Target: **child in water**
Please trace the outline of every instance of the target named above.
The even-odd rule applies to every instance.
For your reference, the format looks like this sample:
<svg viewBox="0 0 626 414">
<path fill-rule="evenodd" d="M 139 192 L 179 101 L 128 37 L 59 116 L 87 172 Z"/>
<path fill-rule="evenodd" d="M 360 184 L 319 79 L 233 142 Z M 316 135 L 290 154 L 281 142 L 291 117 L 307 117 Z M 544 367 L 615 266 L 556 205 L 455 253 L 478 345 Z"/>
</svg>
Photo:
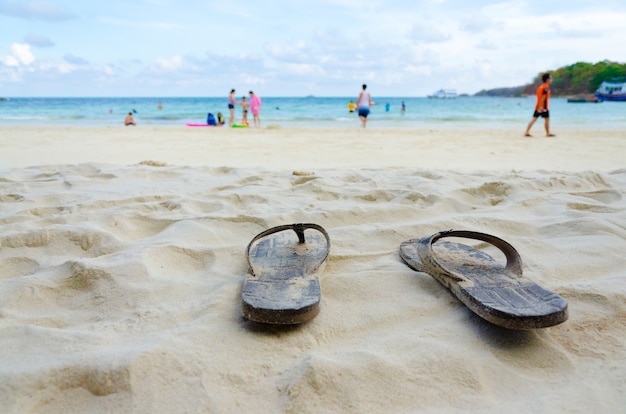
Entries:
<svg viewBox="0 0 626 414">
<path fill-rule="evenodd" d="M 248 121 L 247 116 L 250 103 L 246 101 L 246 97 L 244 95 L 240 104 L 241 106 L 242 104 L 243 111 L 242 124 L 248 124 Z"/>
</svg>

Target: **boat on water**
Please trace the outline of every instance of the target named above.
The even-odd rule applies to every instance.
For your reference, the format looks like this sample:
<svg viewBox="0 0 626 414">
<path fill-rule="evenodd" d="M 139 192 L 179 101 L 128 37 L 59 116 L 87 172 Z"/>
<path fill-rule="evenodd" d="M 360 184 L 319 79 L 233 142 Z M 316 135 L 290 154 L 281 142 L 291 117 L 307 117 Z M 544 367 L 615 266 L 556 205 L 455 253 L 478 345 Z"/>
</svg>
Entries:
<svg viewBox="0 0 626 414">
<path fill-rule="evenodd" d="M 601 103 L 601 101 L 595 97 L 591 98 L 579 97 L 569 97 L 571 98 L 567 98 L 567 102 L 570 103 Z"/>
<path fill-rule="evenodd" d="M 601 101 L 626 101 L 626 82 L 622 81 L 604 81 L 596 91 L 596 98 Z"/>
<path fill-rule="evenodd" d="M 428 98 L 447 99 L 453 99 L 457 98 L 457 95 L 456 90 L 452 89 L 439 89 L 431 95 L 428 96 Z"/>
</svg>

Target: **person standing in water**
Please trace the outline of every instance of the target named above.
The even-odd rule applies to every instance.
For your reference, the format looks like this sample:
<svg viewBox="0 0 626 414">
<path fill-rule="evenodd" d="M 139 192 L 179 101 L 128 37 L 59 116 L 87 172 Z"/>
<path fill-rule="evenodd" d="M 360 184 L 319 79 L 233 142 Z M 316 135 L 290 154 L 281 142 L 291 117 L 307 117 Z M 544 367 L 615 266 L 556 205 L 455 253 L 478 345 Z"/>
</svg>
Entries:
<svg viewBox="0 0 626 414">
<path fill-rule="evenodd" d="M 249 106 L 250 108 L 250 103 L 246 101 L 246 97 L 244 96 L 243 95 L 242 100 L 239 104 L 242 106 L 243 110 L 243 114 L 241 124 L 243 124 L 248 125 L 249 123 L 247 118 L 248 110 Z"/>
<path fill-rule="evenodd" d="M 235 99 L 235 94 L 236 90 L 232 88 L 228 98 L 228 107 L 230 115 L 229 118 L 229 126 L 233 125 L 234 123 L 235 111 L 235 105 L 238 104 Z"/>
<path fill-rule="evenodd" d="M 256 95 L 255 95 L 253 91 L 249 91 L 250 99 L 250 109 L 253 115 L 254 126 L 256 127 L 260 127 L 261 125 L 260 117 L 261 103 L 261 99 Z"/>
<path fill-rule="evenodd" d="M 362 90 L 359 95 L 357 99 L 356 109 L 358 110 L 358 115 L 361 121 L 363 129 L 366 127 L 367 119 L 370 111 L 370 107 L 375 104 L 371 99 L 370 92 L 366 91 L 367 85 L 363 83 Z"/>
</svg>

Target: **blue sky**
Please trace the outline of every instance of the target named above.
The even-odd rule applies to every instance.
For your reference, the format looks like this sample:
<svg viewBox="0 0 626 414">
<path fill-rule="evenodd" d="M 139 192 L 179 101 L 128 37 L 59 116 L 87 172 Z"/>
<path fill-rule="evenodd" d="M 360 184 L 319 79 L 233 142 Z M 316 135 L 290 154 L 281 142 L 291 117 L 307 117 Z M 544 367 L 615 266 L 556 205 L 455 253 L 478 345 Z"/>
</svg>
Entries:
<svg viewBox="0 0 626 414">
<path fill-rule="evenodd" d="M 625 62 L 626 12 L 621 0 L 605 0 L 600 4 L 586 0 L 552 1 L 518 0 L 511 1 L 459 0 L 389 1 L 375 0 L 257 1 L 165 0 L 95 1 L 55 0 L 0 0 L 0 96 L 225 96 L 231 88 L 253 90 L 262 96 L 353 96 L 365 82 L 374 96 L 425 96 L 440 88 L 455 88 L 460 93 L 475 93 L 482 89 L 521 85 L 532 81 L 537 73 L 581 61 L 594 63 L 603 59 Z"/>
</svg>

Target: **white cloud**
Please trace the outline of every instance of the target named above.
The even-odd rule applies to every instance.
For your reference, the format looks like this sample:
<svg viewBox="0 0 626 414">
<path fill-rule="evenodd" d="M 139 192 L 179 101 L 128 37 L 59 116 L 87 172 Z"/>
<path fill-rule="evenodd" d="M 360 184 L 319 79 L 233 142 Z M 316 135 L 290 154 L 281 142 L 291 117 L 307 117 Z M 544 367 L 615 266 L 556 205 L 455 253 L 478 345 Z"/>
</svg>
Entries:
<svg viewBox="0 0 626 414">
<path fill-rule="evenodd" d="M 4 64 L 8 66 L 14 67 L 23 65 L 27 66 L 31 64 L 35 61 L 35 57 L 30 50 L 30 45 L 26 44 L 21 44 L 16 43 L 12 44 L 10 54 L 6 56 L 3 60 Z"/>
<path fill-rule="evenodd" d="M 264 48 L 264 50 L 268 56 L 276 60 L 285 62 L 296 63 L 302 63 L 310 61 L 312 58 L 313 51 L 304 40 L 295 43 L 281 44 L 275 43 L 267 44 Z"/>
<path fill-rule="evenodd" d="M 498 47 L 496 43 L 488 39 L 484 39 L 477 44 L 476 43 L 476 48 L 481 49 L 492 51 L 494 51 L 498 49 Z"/>
<path fill-rule="evenodd" d="M 284 70 L 287 75 L 294 75 L 300 77 L 321 76 L 325 75 L 324 71 L 325 70 L 318 65 L 302 63 L 303 64 L 297 63 L 293 64 L 289 64 L 285 65 Z"/>
<path fill-rule="evenodd" d="M 504 24 L 496 19 L 488 16 L 482 13 L 476 13 L 465 19 L 464 20 L 461 25 L 461 29 L 473 34 L 477 34 L 492 30 L 500 30 L 504 29 Z"/>
<path fill-rule="evenodd" d="M 158 59 L 153 67 L 154 70 L 158 72 L 171 72 L 179 70 L 183 67 L 183 58 L 179 56 L 175 56 L 169 59 Z"/>
<path fill-rule="evenodd" d="M 103 74 L 109 77 L 115 75 L 115 68 L 109 65 L 105 65 L 102 69 Z"/>
<path fill-rule="evenodd" d="M 443 42 L 447 41 L 451 39 L 451 35 L 438 27 L 441 25 L 437 25 L 428 23 L 421 23 L 413 26 L 409 34 L 409 39 L 416 42 L 433 43 Z"/>
</svg>

